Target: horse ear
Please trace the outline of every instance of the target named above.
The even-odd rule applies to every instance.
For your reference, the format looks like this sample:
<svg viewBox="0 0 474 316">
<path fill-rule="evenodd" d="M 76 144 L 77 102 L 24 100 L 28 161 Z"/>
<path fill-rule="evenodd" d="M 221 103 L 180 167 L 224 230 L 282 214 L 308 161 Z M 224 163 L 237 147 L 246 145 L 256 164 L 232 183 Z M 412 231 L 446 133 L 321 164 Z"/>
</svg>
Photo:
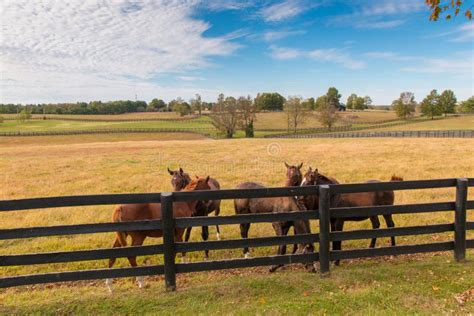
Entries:
<svg viewBox="0 0 474 316">
<path fill-rule="evenodd" d="M 174 174 L 173 171 L 170 170 L 169 167 L 167 169 L 170 175 L 173 175 Z"/>
<path fill-rule="evenodd" d="M 207 176 L 206 179 L 206 183 L 208 183 L 210 179 L 210 176 Z"/>
<path fill-rule="evenodd" d="M 309 173 L 310 172 L 312 171 L 312 167 L 310 165 L 308 168 Z"/>
<path fill-rule="evenodd" d="M 303 165 L 303 162 L 301 162 L 299 166 L 296 168 L 301 169 Z"/>
<path fill-rule="evenodd" d="M 184 171 L 180 166 L 179 171 L 181 175 L 182 173 L 183 175 Z"/>
<path fill-rule="evenodd" d="M 290 168 L 290 164 L 289 166 L 288 163 L 285 161 L 284 163 L 287 168 Z"/>
<path fill-rule="evenodd" d="M 195 175 L 195 178 L 198 179 L 199 179 L 199 176 Z"/>
</svg>

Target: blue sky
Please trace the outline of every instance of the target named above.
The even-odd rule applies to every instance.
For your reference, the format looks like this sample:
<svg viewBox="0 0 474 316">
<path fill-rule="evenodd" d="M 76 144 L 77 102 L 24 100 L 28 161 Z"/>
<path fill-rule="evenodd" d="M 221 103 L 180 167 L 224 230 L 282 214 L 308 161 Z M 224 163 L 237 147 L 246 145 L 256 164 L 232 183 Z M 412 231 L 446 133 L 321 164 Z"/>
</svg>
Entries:
<svg viewBox="0 0 474 316">
<path fill-rule="evenodd" d="M 38 103 L 43 102 L 67 102 L 139 98 L 148 101 L 155 97 L 167 100 L 180 96 L 187 99 L 199 92 L 205 100 L 215 100 L 220 92 L 236 96 L 274 90 L 286 96 L 318 97 L 331 86 L 337 87 L 345 99 L 352 93 L 371 96 L 375 104 L 389 104 L 403 91 L 413 91 L 418 102 L 432 89 L 452 89 L 461 100 L 474 95 L 474 23 L 461 16 L 451 21 L 428 22 L 429 11 L 422 0 L 329 0 L 313 1 L 303 0 L 271 1 L 197 0 L 153 1 L 67 1 L 5 0 L 0 7 L 2 19 L 2 35 L 0 39 L 0 102 Z"/>
</svg>

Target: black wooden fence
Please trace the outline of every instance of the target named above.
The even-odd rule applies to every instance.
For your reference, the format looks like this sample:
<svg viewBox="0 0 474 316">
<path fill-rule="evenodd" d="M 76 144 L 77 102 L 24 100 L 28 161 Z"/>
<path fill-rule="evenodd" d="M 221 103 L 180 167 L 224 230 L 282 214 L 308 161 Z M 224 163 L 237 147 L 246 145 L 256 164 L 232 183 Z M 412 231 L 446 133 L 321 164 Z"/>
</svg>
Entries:
<svg viewBox="0 0 474 316">
<path fill-rule="evenodd" d="M 181 273 L 282 264 L 319 262 L 322 276 L 328 273 L 331 260 L 454 250 L 456 261 L 464 261 L 467 248 L 474 248 L 474 239 L 466 239 L 466 230 L 474 230 L 474 222 L 467 222 L 466 209 L 474 209 L 474 201 L 467 201 L 467 188 L 474 185 L 474 178 L 466 179 L 448 179 L 393 182 L 254 189 L 181 192 L 154 194 L 126 194 L 53 197 L 0 201 L 0 211 L 15 211 L 60 207 L 161 202 L 163 215 L 161 220 L 55 226 L 7 229 L 0 229 L 0 240 L 122 231 L 163 229 L 163 244 L 134 247 L 43 253 L 0 255 L 0 266 L 10 266 L 44 264 L 149 255 L 164 255 L 164 264 L 129 268 L 99 269 L 4 277 L 0 279 L 0 288 L 43 283 L 165 274 L 166 289 L 173 290 L 176 286 L 176 274 Z M 173 202 L 181 201 L 312 195 L 320 194 L 319 210 L 273 214 L 239 215 L 212 217 L 173 218 Z M 319 233 L 290 236 L 263 237 L 243 239 L 184 243 L 173 241 L 174 229 L 186 227 L 303 220 L 313 220 L 319 219 Z M 446 202 L 372 207 L 330 208 L 331 194 L 394 190 L 424 189 L 456 187 L 456 200 Z M 339 232 L 330 232 L 329 225 L 331 218 L 393 214 L 406 214 L 449 211 L 453 211 L 453 222 L 444 224 L 390 228 L 374 230 L 362 230 Z M 296 254 L 186 263 L 175 263 L 175 254 L 179 252 L 270 246 L 297 243 L 319 243 L 319 253 Z M 330 251 L 330 241 L 365 239 L 379 237 L 431 234 L 443 232 L 455 232 L 453 241 L 363 249 Z"/>
</svg>

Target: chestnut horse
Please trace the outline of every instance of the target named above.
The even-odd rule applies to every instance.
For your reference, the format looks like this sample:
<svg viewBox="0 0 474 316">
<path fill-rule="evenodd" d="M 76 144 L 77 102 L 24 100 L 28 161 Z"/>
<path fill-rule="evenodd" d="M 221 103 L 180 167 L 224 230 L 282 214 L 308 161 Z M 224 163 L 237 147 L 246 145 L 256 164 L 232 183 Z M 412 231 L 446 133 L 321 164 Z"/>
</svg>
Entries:
<svg viewBox="0 0 474 316">
<path fill-rule="evenodd" d="M 121 222 L 147 220 L 154 220 L 161 219 L 162 215 L 161 207 L 161 203 L 143 203 L 141 204 L 126 204 L 118 206 L 114 211 L 112 216 L 113 222 Z M 116 237 L 112 248 L 127 246 L 126 236 L 132 237 L 131 246 L 141 246 L 147 237 L 162 237 L 163 233 L 162 230 L 150 230 L 146 231 L 134 231 L 116 232 Z M 188 202 L 173 202 L 173 218 L 184 217 L 190 217 L 194 212 L 198 201 L 192 201 Z M 210 190 L 209 181 L 209 177 L 195 179 L 185 187 L 183 191 Z M 181 228 L 176 228 L 174 234 L 175 242 L 182 242 L 182 237 L 185 230 Z M 137 267 L 136 256 L 128 257 L 131 267 Z M 144 287 L 143 277 L 137 277 L 137 281 L 140 288 Z M 112 279 L 107 279 L 106 284 L 110 291 L 112 291 Z M 109 268 L 112 268 L 117 258 L 111 258 L 109 261 Z"/>
<path fill-rule="evenodd" d="M 295 197 L 291 196 L 289 197 L 252 198 L 234 199 L 234 206 L 236 215 L 243 214 L 272 213 L 278 213 L 302 211 L 306 209 Z M 306 220 L 298 220 L 300 221 L 288 222 L 273 222 L 272 225 L 277 236 L 287 235 L 288 231 L 292 225 L 294 226 L 295 234 L 310 234 L 311 232 L 309 222 Z M 235 189 L 249 189 L 266 188 L 262 184 L 251 182 L 245 182 L 238 185 Z M 248 232 L 250 227 L 250 223 L 240 224 L 241 236 L 243 238 L 248 238 Z M 314 246 L 311 244 L 299 245 L 303 253 L 314 251 Z M 278 249 L 278 255 L 284 255 L 286 252 L 286 245 L 280 245 Z M 249 259 L 249 247 L 244 247 L 244 257 Z M 275 265 L 270 268 L 270 273 L 275 271 L 283 265 Z M 312 264 L 307 264 L 306 269 L 313 271 Z"/>
<path fill-rule="evenodd" d="M 220 212 L 220 208 L 221 200 L 212 200 L 210 201 L 199 201 L 192 216 L 207 216 L 214 211 L 217 217 Z M 191 182 L 191 178 L 187 172 L 186 174 L 182 168 L 180 168 L 177 170 L 170 170 L 168 167 L 168 172 L 172 177 L 171 182 L 174 191 L 181 191 L 185 186 Z M 210 178 L 208 183 L 212 191 L 213 190 L 219 190 L 220 186 L 219 182 L 215 178 Z M 207 242 L 209 235 L 208 226 L 203 226 L 201 235 L 203 240 Z M 192 227 L 187 227 L 185 235 L 185 242 L 188 242 L 191 234 Z M 220 239 L 220 230 L 218 225 L 216 225 L 216 236 L 219 241 Z M 209 250 L 205 250 L 205 259 L 208 259 Z"/>
<path fill-rule="evenodd" d="M 369 206 L 394 205 L 394 192 L 390 190 L 385 191 L 336 194 L 331 196 L 330 208 L 339 207 L 358 207 Z M 310 167 L 304 176 L 301 185 L 339 184 L 339 182 L 333 178 L 327 177 L 319 173 L 317 169 L 314 170 Z M 368 217 L 332 218 L 330 219 L 331 231 L 343 231 L 344 221 L 361 221 L 370 219 L 374 230 L 380 228 L 380 222 L 377 215 Z M 306 208 L 315 210 L 319 208 L 319 195 L 304 197 L 303 200 Z M 391 214 L 383 215 L 385 220 L 387 227 L 396 227 Z M 342 241 L 333 241 L 333 250 L 342 250 Z M 376 238 L 372 238 L 369 247 L 374 248 L 376 244 Z M 392 176 L 390 181 L 403 181 L 401 177 Z M 391 236 L 391 246 L 396 246 L 395 237 Z M 370 180 L 365 183 L 377 183 L 382 181 L 374 180 Z M 339 265 L 339 260 L 336 260 L 334 264 Z"/>
<path fill-rule="evenodd" d="M 303 163 L 301 163 L 297 166 L 293 165 L 289 165 L 286 161 L 285 165 L 287 169 L 285 186 L 299 186 L 302 180 L 301 167 L 302 169 Z"/>
</svg>

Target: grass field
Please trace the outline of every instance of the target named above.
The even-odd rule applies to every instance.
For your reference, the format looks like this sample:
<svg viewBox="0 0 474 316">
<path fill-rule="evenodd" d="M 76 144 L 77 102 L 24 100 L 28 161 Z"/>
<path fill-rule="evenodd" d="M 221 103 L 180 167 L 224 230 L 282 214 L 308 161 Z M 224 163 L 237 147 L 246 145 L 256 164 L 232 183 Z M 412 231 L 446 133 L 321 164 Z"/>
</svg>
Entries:
<svg viewBox="0 0 474 316">
<path fill-rule="evenodd" d="M 181 166 L 193 174 L 213 176 L 219 180 L 223 188 L 232 188 L 242 181 L 258 181 L 271 186 L 281 185 L 284 181 L 284 160 L 294 163 L 302 161 L 345 183 L 375 179 L 388 180 L 392 174 L 403 176 L 406 180 L 474 176 L 473 139 L 362 139 L 355 142 L 351 139 L 307 140 L 209 140 L 205 139 L 181 140 L 188 135 L 160 134 L 151 140 L 126 137 L 127 141 L 120 141 L 119 135 L 96 135 L 92 137 L 76 137 L 0 138 L 0 199 L 86 194 L 166 191 L 171 189 L 166 168 Z M 178 276 L 178 294 L 163 294 L 161 278 L 150 279 L 150 288 L 141 292 L 134 288 L 131 278 L 117 281 L 117 294 L 110 296 L 106 293 L 102 282 L 82 282 L 61 286 L 28 287 L 0 291 L 0 307 L 6 312 L 24 312 L 105 313 L 119 307 L 122 314 L 153 307 L 160 312 L 167 308 L 199 313 L 205 311 L 232 313 L 231 305 L 237 304 L 250 313 L 275 313 L 296 311 L 304 315 L 311 310 L 346 313 L 355 305 L 364 312 L 390 311 L 423 312 L 461 312 L 474 305 L 459 305 L 453 297 L 472 287 L 472 263 L 454 264 L 450 253 L 434 256 L 401 256 L 394 259 L 379 259 L 347 261 L 333 271 L 333 277 L 321 281 L 317 275 L 309 277 L 302 267 L 295 266 L 271 276 L 265 268 Z M 110 221 L 112 206 L 95 206 L 0 213 L 1 228 L 85 223 Z M 0 254 L 7 254 L 100 248 L 110 247 L 114 233 L 0 241 Z M 106 260 L 63 264 L 9 267 L 0 269 L 0 276 L 106 267 Z M 396 203 L 402 204 L 420 202 L 449 201 L 454 199 L 454 189 L 397 191 Z M 396 226 L 404 226 L 453 222 L 453 213 L 395 216 Z M 431 236 L 398 237 L 398 244 L 452 240 L 452 233 Z M 270 236 L 274 234 L 270 224 L 252 225 L 250 236 Z M 212 251 L 211 258 L 241 257 L 241 249 Z M 221 228 L 224 239 L 239 238 L 238 226 L 226 226 Z M 252 256 L 274 254 L 276 247 L 252 249 Z M 368 240 L 344 242 L 344 248 L 367 247 Z M 233 214 L 232 201 L 224 201 L 222 214 Z M 367 221 L 347 225 L 347 229 L 370 228 Z M 138 261 L 155 265 L 162 257 L 148 256 Z M 190 260 L 202 260 L 202 253 L 190 253 Z M 200 240 L 200 230 L 193 230 L 192 240 Z M 378 245 L 388 245 L 388 239 L 379 239 Z M 210 227 L 211 239 L 215 239 L 215 227 Z M 127 266 L 126 260 L 120 258 L 118 266 Z M 470 211 L 469 220 L 474 220 L 474 214 Z M 146 244 L 157 243 L 152 238 Z M 413 279 L 420 285 L 413 287 Z M 468 255 L 471 259 L 474 254 L 471 250 Z M 64 301 L 72 302 L 65 307 Z"/>
<path fill-rule="evenodd" d="M 39 114 L 33 114 L 32 117 L 35 118 L 42 118 L 44 116 L 61 119 L 62 118 L 87 119 L 113 120 L 123 120 L 128 119 L 132 120 L 141 119 L 183 119 L 188 117 L 181 117 L 178 113 L 174 112 L 138 112 L 134 113 L 128 113 L 112 115 L 78 115 L 56 114 L 45 114 L 47 115 Z M 6 118 L 14 118 L 18 115 L 14 114 L 1 114 Z"/>
<path fill-rule="evenodd" d="M 474 129 L 474 115 L 470 115 L 466 116 L 454 117 L 449 117 L 445 119 L 419 122 L 412 124 L 400 125 L 388 127 L 380 128 L 373 128 L 369 130 L 373 131 L 377 131 L 404 130 L 406 131 L 411 130 L 455 130 L 470 129 Z"/>
</svg>

